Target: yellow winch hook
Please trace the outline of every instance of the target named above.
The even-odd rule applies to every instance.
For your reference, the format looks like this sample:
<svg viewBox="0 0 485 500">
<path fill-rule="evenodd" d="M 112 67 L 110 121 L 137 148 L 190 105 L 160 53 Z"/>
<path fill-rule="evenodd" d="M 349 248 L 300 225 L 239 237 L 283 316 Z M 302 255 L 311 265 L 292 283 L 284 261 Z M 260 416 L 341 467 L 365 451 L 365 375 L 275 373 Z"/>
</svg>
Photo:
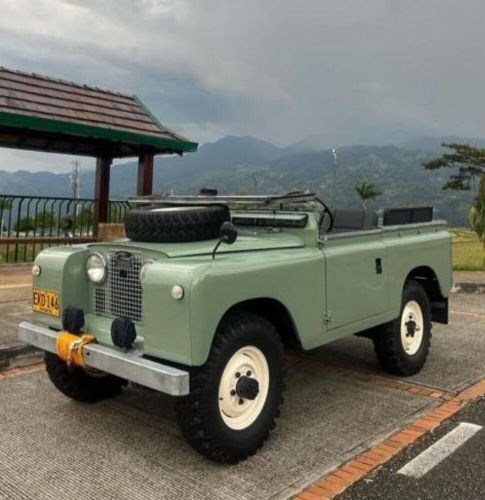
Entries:
<svg viewBox="0 0 485 500">
<path fill-rule="evenodd" d="M 84 368 L 85 366 L 83 351 L 83 347 L 88 344 L 96 341 L 95 337 L 89 334 L 77 335 L 64 331 L 57 336 L 56 345 L 57 355 L 66 362 L 69 368 L 73 365 L 79 366 Z"/>
</svg>

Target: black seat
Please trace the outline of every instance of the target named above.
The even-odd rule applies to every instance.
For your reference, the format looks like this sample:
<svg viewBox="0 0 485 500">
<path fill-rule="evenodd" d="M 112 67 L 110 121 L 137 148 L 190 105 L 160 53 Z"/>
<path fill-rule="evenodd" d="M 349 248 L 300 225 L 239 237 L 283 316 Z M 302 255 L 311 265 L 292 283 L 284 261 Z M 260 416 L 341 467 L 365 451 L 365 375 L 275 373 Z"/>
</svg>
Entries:
<svg viewBox="0 0 485 500">
<path fill-rule="evenodd" d="M 433 206 L 423 206 L 421 207 L 413 207 L 391 208 L 385 209 L 383 212 L 383 226 L 393 225 L 408 224 L 432 221 L 433 215 Z"/>
<path fill-rule="evenodd" d="M 376 229 L 378 220 L 377 215 L 374 210 L 356 209 L 337 209 L 334 213 L 334 224 L 332 232 L 355 231 Z"/>
</svg>

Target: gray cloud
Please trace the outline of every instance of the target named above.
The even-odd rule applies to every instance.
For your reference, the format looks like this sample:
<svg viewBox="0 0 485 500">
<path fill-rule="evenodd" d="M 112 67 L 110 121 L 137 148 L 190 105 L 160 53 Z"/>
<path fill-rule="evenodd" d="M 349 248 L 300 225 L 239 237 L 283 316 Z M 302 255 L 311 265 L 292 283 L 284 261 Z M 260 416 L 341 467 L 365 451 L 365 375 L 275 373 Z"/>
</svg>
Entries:
<svg viewBox="0 0 485 500">
<path fill-rule="evenodd" d="M 314 133 L 322 136 L 322 146 L 360 142 L 381 143 L 403 140 L 417 134 L 454 134 L 479 137 L 485 135 L 485 101 L 482 97 L 485 80 L 483 60 L 485 4 L 482 0 L 409 0 L 405 2 L 382 0 L 306 0 L 299 2 L 287 0 L 250 0 L 226 2 L 218 0 L 41 0 L 0 0 L 0 65 L 48 74 L 139 94 L 164 123 L 199 141 L 213 140 L 225 134 L 251 134 L 283 144 Z M 10 153 L 9 162 L 17 166 L 26 160 L 15 161 Z M 64 160 L 55 159 L 55 168 L 62 168 Z"/>
</svg>

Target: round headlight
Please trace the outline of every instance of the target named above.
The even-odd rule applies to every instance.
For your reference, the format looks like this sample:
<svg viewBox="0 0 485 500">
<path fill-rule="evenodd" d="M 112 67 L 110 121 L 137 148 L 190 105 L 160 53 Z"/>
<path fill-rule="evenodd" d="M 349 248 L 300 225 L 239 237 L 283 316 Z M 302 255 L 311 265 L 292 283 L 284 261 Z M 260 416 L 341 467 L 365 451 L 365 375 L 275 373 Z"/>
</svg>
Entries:
<svg viewBox="0 0 485 500">
<path fill-rule="evenodd" d="M 145 261 L 140 270 L 139 275 L 139 279 L 142 284 L 144 280 L 146 272 L 148 268 L 154 261 L 152 260 L 148 260 L 146 261 Z"/>
<path fill-rule="evenodd" d="M 36 264 L 35 263 L 32 267 L 32 271 L 31 271 L 33 276 L 39 276 L 41 273 L 41 269 L 40 265 Z"/>
<path fill-rule="evenodd" d="M 88 258 L 86 268 L 87 274 L 90 280 L 94 283 L 102 283 L 106 276 L 106 264 L 105 260 L 102 255 L 95 253 Z"/>
</svg>

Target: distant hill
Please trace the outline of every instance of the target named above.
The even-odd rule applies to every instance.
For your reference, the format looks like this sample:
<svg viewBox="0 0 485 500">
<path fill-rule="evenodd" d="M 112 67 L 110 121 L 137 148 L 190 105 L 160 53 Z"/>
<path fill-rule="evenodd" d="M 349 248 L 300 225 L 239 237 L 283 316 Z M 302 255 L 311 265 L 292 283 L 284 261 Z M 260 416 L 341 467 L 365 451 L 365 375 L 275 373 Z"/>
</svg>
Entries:
<svg viewBox="0 0 485 500">
<path fill-rule="evenodd" d="M 297 153 L 301 152 L 318 151 L 327 149 L 331 149 L 328 139 L 327 139 L 321 135 L 315 134 L 306 137 L 296 142 L 289 145 L 286 149 L 289 152 Z"/>
<path fill-rule="evenodd" d="M 476 147 L 485 148 L 485 140 L 477 138 L 465 138 L 457 136 L 444 136 L 440 137 L 422 136 L 399 144 L 399 146 L 405 149 L 421 150 L 441 154 L 448 150 L 442 147 L 442 143 L 466 143 Z"/>
<path fill-rule="evenodd" d="M 469 140 L 454 138 L 422 138 L 397 146 L 351 146 L 338 148 L 336 162 L 330 150 L 315 149 L 318 145 L 318 140 L 314 139 L 307 144 L 303 141 L 287 148 L 281 148 L 267 142 L 250 137 L 236 137 L 228 136 L 216 142 L 202 145 L 197 153 L 179 157 L 158 157 L 155 161 L 154 192 L 197 193 L 201 187 L 217 187 L 220 193 L 233 193 L 239 191 L 265 193 L 273 193 L 299 189 L 311 189 L 317 191 L 331 206 L 350 207 L 359 207 L 359 200 L 354 188 L 357 183 L 364 181 L 373 182 L 383 195 L 373 203 L 376 208 L 393 205 L 415 205 L 432 204 L 437 208 L 439 217 L 446 218 L 454 225 L 466 225 L 466 211 L 472 200 L 472 194 L 443 191 L 441 188 L 450 172 L 444 171 L 428 172 L 422 166 L 422 162 L 436 156 L 440 142 L 454 140 L 465 142 Z M 0 194 L 48 195 L 69 196 L 68 175 L 45 172 L 32 173 L 24 171 L 12 173 L 0 171 Z M 133 194 L 136 186 L 136 161 L 113 166 L 111 177 L 111 198 L 125 198 Z M 81 176 L 82 197 L 92 197 L 94 174 L 92 170 L 83 170 Z"/>
<path fill-rule="evenodd" d="M 48 172 L 30 172 L 23 170 L 15 172 L 7 172 L 0 170 L 0 194 L 40 195 L 46 195 L 56 193 L 57 196 L 66 196 L 69 192 L 69 187 L 68 174 L 55 174 Z M 90 172 L 88 177 L 92 177 L 92 172 Z"/>
</svg>

